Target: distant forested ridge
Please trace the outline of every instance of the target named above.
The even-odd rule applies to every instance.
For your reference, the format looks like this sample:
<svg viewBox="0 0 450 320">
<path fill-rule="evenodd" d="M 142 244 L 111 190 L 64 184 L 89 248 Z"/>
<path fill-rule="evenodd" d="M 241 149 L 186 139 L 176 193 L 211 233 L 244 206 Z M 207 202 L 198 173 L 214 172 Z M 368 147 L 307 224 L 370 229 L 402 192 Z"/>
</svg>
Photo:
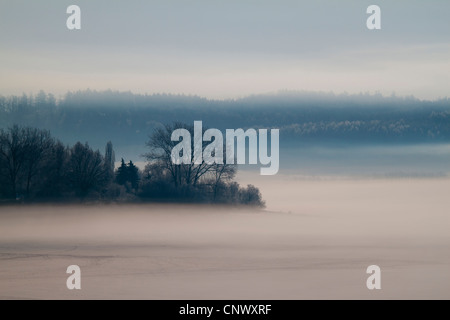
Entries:
<svg viewBox="0 0 450 320">
<path fill-rule="evenodd" d="M 195 120 L 202 120 L 205 125 L 223 130 L 227 128 L 279 128 L 281 147 L 297 143 L 323 143 L 336 142 L 370 144 L 387 143 L 450 142 L 450 100 L 446 98 L 434 101 L 424 101 L 409 97 L 384 97 L 378 94 L 338 95 L 327 93 L 285 92 L 269 95 L 259 95 L 233 100 L 210 100 L 195 96 L 156 94 L 150 95 L 134 94 L 129 92 L 99 91 L 87 91 L 70 92 L 58 99 L 54 96 L 41 91 L 37 95 L 7 96 L 0 96 L 0 127 L 6 128 L 16 124 L 49 130 L 64 142 L 89 141 L 93 146 L 100 147 L 105 141 L 112 140 L 116 146 L 128 144 L 144 145 L 149 133 L 159 126 L 177 121 L 191 123 Z"/>
</svg>

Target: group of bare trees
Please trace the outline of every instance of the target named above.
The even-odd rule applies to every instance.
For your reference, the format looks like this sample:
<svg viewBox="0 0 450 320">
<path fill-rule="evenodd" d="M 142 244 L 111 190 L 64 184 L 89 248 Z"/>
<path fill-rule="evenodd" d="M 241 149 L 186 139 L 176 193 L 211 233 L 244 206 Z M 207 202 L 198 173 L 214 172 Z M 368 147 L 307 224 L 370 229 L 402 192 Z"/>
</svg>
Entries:
<svg viewBox="0 0 450 320">
<path fill-rule="evenodd" d="M 148 161 L 144 171 L 140 171 L 131 160 L 127 165 L 122 158 L 122 164 L 115 170 L 115 156 L 111 141 L 107 143 L 104 156 L 97 150 L 93 150 L 89 145 L 78 142 L 70 148 L 58 140 L 51 137 L 49 131 L 28 127 L 20 127 L 16 125 L 7 129 L 0 129 L 0 200 L 22 200 L 27 201 L 43 199 L 48 200 L 58 199 L 64 201 L 72 199 L 129 200 L 145 199 L 155 201 L 165 200 L 176 201 L 233 203 L 260 206 L 264 205 L 259 190 L 251 185 L 244 187 L 233 181 L 237 170 L 235 165 L 225 164 L 208 164 L 204 161 L 198 164 L 193 161 L 187 164 L 174 164 L 170 153 L 177 142 L 171 141 L 171 134 L 175 129 L 184 128 L 193 133 L 194 127 L 179 123 L 175 123 L 155 130 L 147 144 L 151 151 L 145 155 Z M 203 142 L 203 149 L 207 146 Z"/>
<path fill-rule="evenodd" d="M 245 188 L 233 181 L 237 171 L 237 165 L 225 163 L 226 154 L 224 151 L 222 164 L 214 163 L 210 164 L 204 161 L 200 163 L 195 163 L 194 148 L 191 149 L 191 163 L 177 164 L 172 161 L 172 150 L 179 141 L 171 141 L 171 135 L 174 130 L 182 128 L 188 130 L 192 140 L 191 142 L 194 146 L 194 126 L 177 122 L 155 129 L 147 144 L 151 151 L 144 155 L 148 161 L 144 171 L 142 196 L 149 197 L 188 199 L 196 202 L 201 201 L 227 203 L 244 204 L 260 206 L 264 205 L 260 192 L 256 187 L 250 185 Z M 207 143 L 203 141 L 201 153 L 205 150 Z M 202 128 L 202 135 L 208 128 Z"/>
<path fill-rule="evenodd" d="M 149 163 L 147 168 L 149 172 L 160 171 L 166 171 L 176 188 L 183 186 L 196 187 L 201 181 L 210 183 L 215 186 L 224 181 L 228 181 L 233 179 L 236 173 L 236 165 L 225 164 L 225 152 L 223 164 L 209 164 L 203 161 L 199 164 L 195 164 L 194 149 L 192 147 L 191 162 L 188 164 L 175 164 L 172 160 L 171 154 L 173 149 L 178 142 L 171 140 L 171 135 L 174 130 L 182 128 L 188 130 L 191 135 L 193 145 L 194 130 L 194 126 L 177 122 L 173 124 L 168 124 L 163 127 L 155 129 L 147 144 L 151 151 L 145 155 Z M 202 141 L 202 153 L 207 144 Z M 203 128 L 202 136 L 207 128 Z"/>
<path fill-rule="evenodd" d="M 0 196 L 5 199 L 18 199 L 55 198 L 73 195 L 83 198 L 92 191 L 99 190 L 107 185 L 108 180 L 112 178 L 111 167 L 106 165 L 104 158 L 98 151 L 94 151 L 86 144 L 77 143 L 71 148 L 65 146 L 59 141 L 51 137 L 49 131 L 27 127 L 20 127 L 16 125 L 8 129 L 0 129 Z"/>
<path fill-rule="evenodd" d="M 23 193 L 28 196 L 32 190 L 35 177 L 40 171 L 50 169 L 45 167 L 45 164 L 49 164 L 48 160 L 52 159 L 53 147 L 58 145 L 51 137 L 48 131 L 31 128 L 21 128 L 14 126 L 7 130 L 0 130 L 0 173 L 2 180 L 2 191 L 11 197 L 17 197 L 19 193 Z"/>
<path fill-rule="evenodd" d="M 96 151 L 92 150 L 87 143 L 83 145 L 79 141 L 70 150 L 70 154 L 67 167 L 67 178 L 69 183 L 76 195 L 82 198 L 87 196 L 91 191 L 100 191 L 102 187 L 106 187 L 111 177 L 108 174 L 109 172 L 103 157 L 98 150 Z"/>
</svg>

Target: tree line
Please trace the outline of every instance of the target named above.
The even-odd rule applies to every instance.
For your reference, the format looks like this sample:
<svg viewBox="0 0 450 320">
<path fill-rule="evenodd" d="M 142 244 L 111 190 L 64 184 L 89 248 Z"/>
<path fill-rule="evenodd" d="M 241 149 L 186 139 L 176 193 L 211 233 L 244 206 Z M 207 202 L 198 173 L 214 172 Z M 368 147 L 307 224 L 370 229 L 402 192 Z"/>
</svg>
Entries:
<svg viewBox="0 0 450 320">
<path fill-rule="evenodd" d="M 339 140 L 351 143 L 395 143 L 446 142 L 450 141 L 450 100 L 445 98 L 434 101 L 424 101 L 409 97 L 384 97 L 379 94 L 339 95 L 328 93 L 294 92 L 285 92 L 269 95 L 260 95 L 234 100 L 210 100 L 194 96 L 156 94 L 152 95 L 134 94 L 130 92 L 98 91 L 87 90 L 75 92 L 70 92 L 62 97 L 57 97 L 42 91 L 33 96 L 29 95 L 0 97 L 0 127 L 4 128 L 16 123 L 50 130 L 64 141 L 71 141 L 75 135 L 83 141 L 88 140 L 94 145 L 98 147 L 108 140 L 114 140 L 116 147 L 133 141 L 143 146 L 150 131 L 175 119 L 183 119 L 187 124 L 199 119 L 209 126 L 222 130 L 230 128 L 278 128 L 284 144 L 303 142 L 319 143 Z"/>
<path fill-rule="evenodd" d="M 0 129 L 0 199 L 7 202 L 60 201 L 122 201 L 126 202 L 151 201 L 239 204 L 257 206 L 265 206 L 260 191 L 252 185 L 243 187 L 233 180 L 237 169 L 235 165 L 223 164 L 173 164 L 170 157 L 170 151 L 174 144 L 169 138 L 173 130 L 182 127 L 193 131 L 193 128 L 182 123 L 175 123 L 154 130 L 146 144 L 150 151 L 144 155 L 147 160 L 145 169 L 141 170 L 131 161 L 126 162 L 123 158 L 116 170 L 115 165 L 115 155 L 112 143 L 107 142 L 104 154 L 90 147 L 88 143 L 77 142 L 72 146 L 65 146 L 60 140 L 53 138 L 48 130 L 15 125 L 6 129 Z"/>
</svg>

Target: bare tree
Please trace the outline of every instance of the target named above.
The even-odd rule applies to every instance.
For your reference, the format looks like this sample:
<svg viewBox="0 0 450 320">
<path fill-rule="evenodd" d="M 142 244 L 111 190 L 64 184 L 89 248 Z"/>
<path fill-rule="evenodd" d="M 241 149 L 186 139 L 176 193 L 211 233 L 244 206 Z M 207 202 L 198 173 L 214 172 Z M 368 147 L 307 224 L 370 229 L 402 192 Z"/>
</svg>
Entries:
<svg viewBox="0 0 450 320">
<path fill-rule="evenodd" d="M 150 152 L 144 155 L 148 161 L 152 163 L 156 166 L 161 170 L 167 171 L 169 173 L 176 188 L 182 184 L 182 180 L 181 167 L 175 164 L 171 161 L 171 152 L 173 148 L 176 144 L 176 142 L 171 141 L 171 134 L 175 129 L 180 128 L 184 128 L 188 129 L 187 126 L 181 123 L 174 123 L 173 125 L 167 124 L 161 128 L 156 128 L 150 138 L 146 145 L 151 149 Z"/>
<path fill-rule="evenodd" d="M 234 165 L 224 164 L 208 164 L 204 161 L 200 164 L 195 163 L 193 147 L 191 151 L 191 162 L 187 164 L 177 164 L 173 163 L 171 155 L 173 149 L 178 142 L 176 141 L 171 141 L 172 132 L 177 129 L 183 128 L 189 131 L 191 135 L 191 143 L 193 143 L 194 129 L 193 125 L 188 125 L 178 122 L 172 124 L 168 124 L 163 127 L 155 129 L 154 133 L 150 137 L 147 146 L 151 149 L 150 152 L 144 155 L 149 162 L 153 164 L 153 168 L 158 168 L 169 173 L 176 188 L 184 185 L 195 187 L 202 178 L 207 178 L 212 175 L 216 184 L 226 178 L 234 176 L 236 170 Z M 202 153 L 208 143 L 202 142 Z M 207 129 L 204 127 L 203 132 Z"/>
<path fill-rule="evenodd" d="M 211 175 L 213 180 L 213 199 L 216 200 L 218 195 L 219 187 L 224 182 L 233 180 L 236 174 L 236 165 L 234 165 L 223 163 L 225 164 L 215 164 L 212 169 L 211 171 Z"/>
<path fill-rule="evenodd" d="M 51 137 L 49 132 L 45 130 L 41 130 L 33 128 L 26 128 L 24 134 L 25 132 L 25 147 L 26 151 L 25 156 L 25 167 L 24 165 L 25 183 L 26 184 L 25 191 L 28 198 L 30 196 L 31 188 L 32 181 L 37 174 L 42 170 L 45 165 L 49 160 L 48 158 L 51 156 L 53 145 L 54 147 L 55 141 Z"/>
<path fill-rule="evenodd" d="M 77 142 L 70 151 L 70 157 L 69 157 L 67 178 L 72 185 L 76 193 L 76 195 L 82 198 L 86 197 L 91 191 L 97 191 L 104 187 L 108 178 L 108 173 L 105 167 L 103 158 L 99 151 L 93 151 L 86 142 L 85 146 L 79 142 Z"/>
<path fill-rule="evenodd" d="M 66 179 L 66 171 L 69 153 L 69 148 L 64 146 L 60 141 L 56 140 L 50 154 L 46 156 L 44 167 L 43 167 L 40 175 L 39 173 L 37 179 L 43 180 L 41 185 L 38 191 L 38 195 L 45 198 L 53 198 L 61 196 L 67 190 Z"/>
<path fill-rule="evenodd" d="M 21 192 L 25 192 L 28 198 L 31 192 L 31 188 L 33 180 L 45 164 L 46 158 L 50 153 L 54 143 L 48 131 L 29 127 L 23 128 L 16 125 L 6 130 L 0 130 L 0 159 L 2 179 L 8 186 L 10 196 L 15 197 Z"/>
<path fill-rule="evenodd" d="M 27 158 L 26 151 L 27 141 L 25 131 L 26 130 L 15 125 L 7 130 L 0 129 L 0 160 L 2 179 L 7 185 L 7 193 L 12 197 L 16 197 L 18 193 L 18 184 L 19 176 Z"/>
</svg>

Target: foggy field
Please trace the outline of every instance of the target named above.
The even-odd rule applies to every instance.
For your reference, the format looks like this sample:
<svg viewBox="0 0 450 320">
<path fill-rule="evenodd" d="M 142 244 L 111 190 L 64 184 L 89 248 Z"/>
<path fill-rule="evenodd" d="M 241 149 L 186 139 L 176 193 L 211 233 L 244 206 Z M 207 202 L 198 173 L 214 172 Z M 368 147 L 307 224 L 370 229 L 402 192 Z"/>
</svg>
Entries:
<svg viewBox="0 0 450 320">
<path fill-rule="evenodd" d="M 0 207 L 0 299 L 86 299 L 261 299 L 360 298 L 364 299 L 397 298 L 450 299 L 450 237 L 449 198 L 450 179 L 353 180 L 349 179 L 304 179 L 294 176 L 259 176 L 243 173 L 238 179 L 242 183 L 249 181 L 259 187 L 267 204 L 267 210 L 257 211 L 225 207 L 182 205 L 144 205 L 26 206 Z M 366 268 L 373 264 L 380 265 L 382 289 L 371 291 L 366 288 Z M 66 289 L 66 268 L 73 264 L 81 266 L 81 291 Z"/>
</svg>

